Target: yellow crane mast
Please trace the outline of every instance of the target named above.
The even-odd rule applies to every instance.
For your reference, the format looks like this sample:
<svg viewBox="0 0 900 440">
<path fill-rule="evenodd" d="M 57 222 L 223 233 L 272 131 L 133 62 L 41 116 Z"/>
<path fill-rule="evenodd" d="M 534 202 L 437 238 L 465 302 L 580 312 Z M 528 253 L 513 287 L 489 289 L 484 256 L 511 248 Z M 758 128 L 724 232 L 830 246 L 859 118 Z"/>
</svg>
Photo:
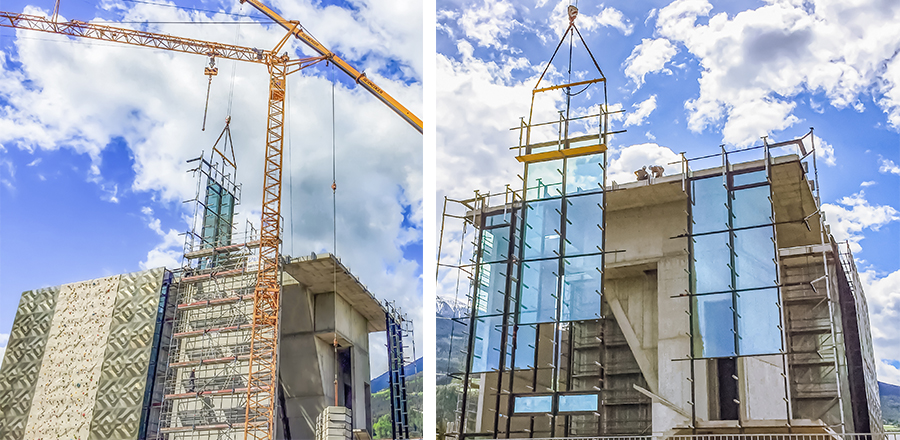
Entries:
<svg viewBox="0 0 900 440">
<path fill-rule="evenodd" d="M 286 29 L 288 33 L 271 51 L 88 23 L 74 20 L 60 24 L 56 19 L 58 9 L 54 9 L 53 21 L 44 17 L 0 11 L 0 26 L 39 31 L 208 56 L 264 64 L 269 70 L 268 110 L 264 167 L 263 195 L 257 280 L 255 288 L 248 382 L 246 417 L 244 432 L 245 439 L 272 439 L 274 434 L 275 396 L 277 377 L 278 330 L 280 286 L 278 280 L 282 175 L 284 107 L 287 75 L 325 60 L 333 63 L 419 131 L 423 131 L 422 121 L 368 78 L 303 31 L 298 22 L 285 19 L 257 0 L 240 0 L 249 3 Z M 291 59 L 286 55 L 277 55 L 292 34 L 319 53 L 318 57 Z"/>
</svg>

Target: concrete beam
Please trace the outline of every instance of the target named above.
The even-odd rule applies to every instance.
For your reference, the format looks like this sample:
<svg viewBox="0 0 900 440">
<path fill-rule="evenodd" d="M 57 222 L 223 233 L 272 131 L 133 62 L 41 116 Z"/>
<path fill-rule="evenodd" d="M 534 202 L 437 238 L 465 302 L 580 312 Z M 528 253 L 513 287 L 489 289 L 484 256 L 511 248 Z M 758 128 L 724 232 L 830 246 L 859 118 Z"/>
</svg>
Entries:
<svg viewBox="0 0 900 440">
<path fill-rule="evenodd" d="M 627 316 L 618 299 L 607 294 L 607 301 L 612 311 L 637 362 L 641 371 L 649 386 L 654 393 L 658 392 L 658 377 L 653 365 L 650 361 L 627 317 Z"/>
</svg>

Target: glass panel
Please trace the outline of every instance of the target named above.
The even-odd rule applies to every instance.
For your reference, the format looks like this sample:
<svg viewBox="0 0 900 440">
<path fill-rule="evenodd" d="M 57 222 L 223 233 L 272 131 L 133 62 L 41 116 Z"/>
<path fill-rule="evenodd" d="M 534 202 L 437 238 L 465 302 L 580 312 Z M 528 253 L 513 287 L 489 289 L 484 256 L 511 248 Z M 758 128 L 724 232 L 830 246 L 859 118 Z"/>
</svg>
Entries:
<svg viewBox="0 0 900 440">
<path fill-rule="evenodd" d="M 479 282 L 476 289 L 475 310 L 477 315 L 487 315 L 502 314 L 503 312 L 508 265 L 505 261 L 500 263 L 484 264 L 479 266 Z"/>
<path fill-rule="evenodd" d="M 733 180 L 733 187 L 767 182 L 766 171 L 764 170 L 760 170 L 752 172 L 740 174 L 734 174 L 732 178 Z"/>
<path fill-rule="evenodd" d="M 560 236 L 559 234 L 560 220 L 561 199 L 555 199 L 543 201 L 528 202 L 525 223 L 525 243 L 524 256 L 525 260 L 558 256 Z"/>
<path fill-rule="evenodd" d="M 598 395 L 560 395 L 559 397 L 558 412 L 597 411 L 598 407 Z"/>
<path fill-rule="evenodd" d="M 731 289 L 731 270 L 729 266 L 731 253 L 728 244 L 728 232 L 708 235 L 695 236 L 693 249 L 694 255 L 694 270 L 693 275 L 695 284 L 693 293 L 719 292 Z"/>
<path fill-rule="evenodd" d="M 779 353 L 782 347 L 780 326 L 781 322 L 777 287 L 772 289 L 758 290 L 741 292 L 737 298 L 738 327 L 740 339 L 739 348 L 741 355 L 750 355 Z"/>
<path fill-rule="evenodd" d="M 733 227 L 736 228 L 755 226 L 772 223 L 771 217 L 772 207 L 768 198 L 770 194 L 768 185 L 739 190 L 733 192 L 732 211 L 734 216 L 733 223 Z"/>
<path fill-rule="evenodd" d="M 698 296 L 693 297 L 694 307 L 694 317 L 693 322 L 694 342 L 693 353 L 694 357 L 726 357 L 735 355 L 734 336 L 734 316 L 732 308 L 732 293 L 727 293 Z"/>
<path fill-rule="evenodd" d="M 552 197 L 557 197 L 561 195 L 562 175 L 563 164 L 562 159 L 542 162 L 530 163 L 526 165 L 527 185 L 526 200 L 531 200 L 542 199 Z"/>
<path fill-rule="evenodd" d="M 601 184 L 603 177 L 603 171 L 604 153 L 599 154 L 589 155 L 566 159 L 566 194 L 573 194 L 598 191 L 602 190 Z M 596 145 L 598 141 L 595 139 L 590 142 L 590 145 Z"/>
<path fill-rule="evenodd" d="M 491 316 L 487 317 L 475 318 L 475 336 L 474 347 L 472 355 L 472 373 L 487 372 L 499 369 L 500 352 L 502 325 L 502 316 Z"/>
<path fill-rule="evenodd" d="M 519 324 L 525 324 L 547 322 L 552 322 L 556 320 L 556 310 L 558 281 L 559 259 L 546 260 L 522 263 L 522 279 L 520 284 L 519 319 Z"/>
<path fill-rule="evenodd" d="M 549 413 L 552 409 L 552 400 L 553 396 L 515 396 L 514 411 L 517 413 Z"/>
<path fill-rule="evenodd" d="M 508 225 L 511 219 L 512 210 L 508 210 L 506 211 L 500 211 L 494 212 L 489 215 L 485 216 L 485 227 L 488 227 L 502 225 Z"/>
<path fill-rule="evenodd" d="M 534 360 L 536 339 L 537 325 L 519 325 L 516 336 L 515 365 L 515 369 L 529 369 L 534 368 L 535 361 Z"/>
<path fill-rule="evenodd" d="M 603 232 L 600 226 L 603 220 L 603 213 L 602 206 L 604 194 L 599 192 L 594 194 L 567 198 L 566 203 L 567 207 L 566 214 L 567 223 L 566 228 L 565 255 L 570 256 L 600 252 L 603 244 Z"/>
<path fill-rule="evenodd" d="M 727 191 L 723 184 L 723 179 L 720 175 L 708 178 L 700 179 L 692 181 L 692 193 L 694 204 L 692 208 L 692 216 L 694 223 L 692 232 L 696 234 L 706 232 L 718 231 L 727 229 Z"/>
<path fill-rule="evenodd" d="M 509 247 L 509 233 L 510 229 L 507 227 L 500 227 L 484 230 L 482 234 L 482 244 L 481 249 L 482 251 L 481 262 L 486 263 L 505 261 L 508 259 Z"/>
<path fill-rule="evenodd" d="M 774 243 L 772 239 L 773 228 L 769 225 L 765 227 L 734 231 L 736 282 L 736 289 L 744 289 L 773 286 L 777 285 L 777 267 L 775 262 Z"/>
<path fill-rule="evenodd" d="M 602 269 L 602 255 L 595 255 L 586 257 L 564 258 L 564 271 L 562 307 L 560 321 L 574 321 L 592 319 L 599 319 L 601 312 L 601 272 L 597 269 Z"/>
</svg>

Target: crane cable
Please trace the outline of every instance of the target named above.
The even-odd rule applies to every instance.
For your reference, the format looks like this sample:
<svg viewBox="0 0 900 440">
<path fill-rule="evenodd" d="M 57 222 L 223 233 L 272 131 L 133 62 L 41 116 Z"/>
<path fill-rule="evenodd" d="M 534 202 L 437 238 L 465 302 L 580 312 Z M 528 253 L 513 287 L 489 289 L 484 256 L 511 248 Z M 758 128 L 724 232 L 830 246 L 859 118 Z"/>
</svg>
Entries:
<svg viewBox="0 0 900 440">
<path fill-rule="evenodd" d="M 336 238 L 336 158 L 335 126 L 336 124 L 335 113 L 335 91 L 334 64 L 331 62 L 331 78 L 332 88 L 331 92 L 332 116 L 332 177 L 333 181 L 331 187 L 332 191 L 333 211 L 333 240 L 332 255 L 335 260 L 333 264 L 333 293 L 337 293 L 336 279 L 337 275 Z M 335 406 L 338 406 L 338 356 L 337 331 L 335 328 L 334 341 L 334 354 L 335 358 L 334 377 L 335 396 L 334 397 Z"/>
</svg>

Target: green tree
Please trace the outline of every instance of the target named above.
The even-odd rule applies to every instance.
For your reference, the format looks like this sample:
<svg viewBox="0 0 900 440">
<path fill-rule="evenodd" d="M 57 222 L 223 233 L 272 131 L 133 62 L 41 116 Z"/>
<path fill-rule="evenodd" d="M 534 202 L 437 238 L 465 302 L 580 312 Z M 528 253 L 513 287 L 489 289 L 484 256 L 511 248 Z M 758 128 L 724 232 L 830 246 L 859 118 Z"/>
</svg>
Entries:
<svg viewBox="0 0 900 440">
<path fill-rule="evenodd" d="M 379 439 L 388 439 L 392 438 L 392 423 L 390 414 L 384 414 L 375 422 L 373 426 L 374 434 L 374 438 Z"/>
</svg>

